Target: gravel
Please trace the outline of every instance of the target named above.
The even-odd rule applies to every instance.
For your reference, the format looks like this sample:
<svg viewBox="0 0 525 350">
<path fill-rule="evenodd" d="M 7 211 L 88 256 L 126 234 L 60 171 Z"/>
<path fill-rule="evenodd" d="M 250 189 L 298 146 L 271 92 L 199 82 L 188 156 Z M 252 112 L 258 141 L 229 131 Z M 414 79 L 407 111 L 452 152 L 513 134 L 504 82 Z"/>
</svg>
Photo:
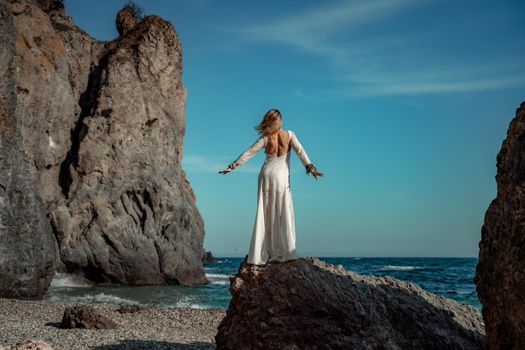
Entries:
<svg viewBox="0 0 525 350">
<path fill-rule="evenodd" d="M 97 330 L 79 329 L 61 329 L 60 325 L 65 308 L 74 304 L 47 301 L 10 299 L 0 298 L 0 345 L 8 346 L 27 339 L 43 340 L 52 346 L 54 350 L 63 349 L 168 349 L 215 349 L 214 337 L 217 332 L 217 328 L 227 311 L 223 309 L 206 309 L 146 307 L 135 313 L 120 313 L 116 311 L 120 306 L 108 304 L 88 304 L 118 324 L 117 329 Z"/>
</svg>

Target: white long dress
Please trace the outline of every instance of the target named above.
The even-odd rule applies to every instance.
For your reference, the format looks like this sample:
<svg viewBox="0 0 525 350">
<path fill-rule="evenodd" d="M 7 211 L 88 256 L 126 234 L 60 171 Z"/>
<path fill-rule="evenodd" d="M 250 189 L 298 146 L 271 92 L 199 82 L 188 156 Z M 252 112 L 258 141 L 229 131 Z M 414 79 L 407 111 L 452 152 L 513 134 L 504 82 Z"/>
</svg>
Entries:
<svg viewBox="0 0 525 350">
<path fill-rule="evenodd" d="M 249 264 L 263 265 L 270 261 L 277 260 L 281 262 L 297 258 L 294 212 L 290 184 L 290 160 L 291 148 L 295 151 L 304 166 L 311 163 L 304 149 L 294 133 L 288 129 L 290 143 L 289 152 L 280 156 L 275 156 L 267 154 L 258 176 L 257 209 L 247 261 Z M 241 165 L 260 150 L 266 147 L 268 137 L 262 136 L 237 158 L 236 162 Z"/>
</svg>

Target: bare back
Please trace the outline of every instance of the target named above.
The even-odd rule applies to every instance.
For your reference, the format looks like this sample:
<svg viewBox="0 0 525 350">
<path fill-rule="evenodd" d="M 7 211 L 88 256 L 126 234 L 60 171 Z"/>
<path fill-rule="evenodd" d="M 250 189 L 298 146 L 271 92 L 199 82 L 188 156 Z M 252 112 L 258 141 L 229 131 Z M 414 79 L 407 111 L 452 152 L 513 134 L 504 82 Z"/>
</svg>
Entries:
<svg viewBox="0 0 525 350">
<path fill-rule="evenodd" d="M 279 157 L 289 152 L 290 150 L 290 136 L 287 130 L 281 130 L 280 131 L 272 135 L 267 136 L 267 142 L 265 148 L 265 152 L 266 154 Z"/>
</svg>

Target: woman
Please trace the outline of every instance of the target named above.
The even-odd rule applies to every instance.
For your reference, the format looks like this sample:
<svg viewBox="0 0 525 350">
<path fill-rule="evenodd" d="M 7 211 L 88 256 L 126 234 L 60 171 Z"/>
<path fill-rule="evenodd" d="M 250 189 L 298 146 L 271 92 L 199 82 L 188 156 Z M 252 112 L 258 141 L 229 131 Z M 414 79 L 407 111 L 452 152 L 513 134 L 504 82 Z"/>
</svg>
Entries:
<svg viewBox="0 0 525 350">
<path fill-rule="evenodd" d="M 245 151 L 232 163 L 225 169 L 218 172 L 224 175 L 244 163 L 261 149 L 265 148 L 266 158 L 258 177 L 258 191 L 256 216 L 247 260 L 248 264 L 263 265 L 270 261 L 285 261 L 297 258 L 295 243 L 295 227 L 293 207 L 289 177 L 290 148 L 293 148 L 306 169 L 306 174 L 312 174 L 315 179 L 319 176 L 323 176 L 310 161 L 304 149 L 294 133 L 290 130 L 286 131 L 281 129 L 282 121 L 281 113 L 276 109 L 270 109 L 256 128 L 260 135 L 257 141 Z"/>
</svg>

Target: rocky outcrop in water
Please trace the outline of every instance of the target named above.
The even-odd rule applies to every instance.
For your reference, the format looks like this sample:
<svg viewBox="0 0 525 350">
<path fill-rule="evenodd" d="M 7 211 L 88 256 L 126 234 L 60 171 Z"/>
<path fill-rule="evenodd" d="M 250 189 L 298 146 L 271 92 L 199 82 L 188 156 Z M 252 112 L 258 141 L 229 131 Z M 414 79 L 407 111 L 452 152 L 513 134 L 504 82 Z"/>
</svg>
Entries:
<svg viewBox="0 0 525 350">
<path fill-rule="evenodd" d="M 475 279 L 478 295 L 483 307 L 482 312 L 486 327 L 489 349 L 525 349 L 525 183 L 525 102 L 516 110 L 516 116 L 511 122 L 507 132 L 507 136 L 497 156 L 497 196 L 491 203 L 486 213 L 481 231 L 481 240 L 479 244 L 479 261 L 477 266 Z"/>
<path fill-rule="evenodd" d="M 201 255 L 204 235 L 203 222 L 195 203 L 195 197 L 181 167 L 185 121 L 186 92 L 182 80 L 182 51 L 179 39 L 172 25 L 158 16 L 134 17 L 124 9 L 116 16 L 121 35 L 113 41 L 97 41 L 78 28 L 57 1 L 0 1 L 1 78 L 0 85 L 0 151 L 2 166 L 0 170 L 0 296 L 41 298 L 55 271 L 79 274 L 93 281 L 129 284 L 158 284 L 165 283 L 198 284 L 207 283 L 202 266 Z"/>
<path fill-rule="evenodd" d="M 209 262 L 213 262 L 217 260 L 213 255 L 211 251 L 206 251 L 203 247 L 201 259 L 203 262 L 204 263 Z"/>
<path fill-rule="evenodd" d="M 226 316 L 219 325 L 216 339 L 217 349 L 423 349 L 481 349 L 484 345 L 484 326 L 480 313 L 470 305 L 461 305 L 454 301 L 425 291 L 416 285 L 389 277 L 362 276 L 314 258 L 306 257 L 283 263 L 271 262 L 263 266 L 247 264 L 246 259 L 242 262 L 236 275 L 230 278 L 230 290 L 232 297 Z"/>
</svg>

